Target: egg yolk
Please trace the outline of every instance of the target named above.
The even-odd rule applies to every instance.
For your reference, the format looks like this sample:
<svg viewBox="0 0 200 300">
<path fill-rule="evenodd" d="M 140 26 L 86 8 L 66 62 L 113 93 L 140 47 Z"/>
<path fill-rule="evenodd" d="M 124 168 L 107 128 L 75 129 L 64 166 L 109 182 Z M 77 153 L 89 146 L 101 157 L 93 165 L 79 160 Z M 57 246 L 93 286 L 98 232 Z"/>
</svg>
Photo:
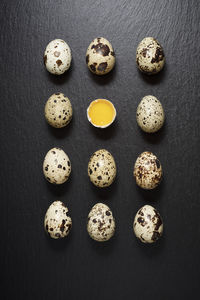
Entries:
<svg viewBox="0 0 200 300">
<path fill-rule="evenodd" d="M 109 101 L 101 99 L 98 100 L 93 102 L 90 107 L 89 110 L 89 116 L 91 120 L 92 123 L 97 126 L 103 126 L 107 125 L 112 122 L 115 115 L 115 112 L 113 106 Z"/>
</svg>

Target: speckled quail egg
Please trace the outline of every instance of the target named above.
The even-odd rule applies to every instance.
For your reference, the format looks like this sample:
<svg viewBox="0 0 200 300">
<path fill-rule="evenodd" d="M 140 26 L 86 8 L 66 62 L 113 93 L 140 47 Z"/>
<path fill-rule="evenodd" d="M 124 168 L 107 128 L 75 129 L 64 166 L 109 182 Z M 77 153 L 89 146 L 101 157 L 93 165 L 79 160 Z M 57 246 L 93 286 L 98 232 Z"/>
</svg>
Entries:
<svg viewBox="0 0 200 300">
<path fill-rule="evenodd" d="M 51 96 L 47 101 L 45 107 L 45 117 L 47 122 L 52 126 L 56 128 L 61 128 L 66 126 L 71 121 L 73 112 L 71 103 L 68 97 L 67 97 L 62 93 L 56 93 Z"/>
<path fill-rule="evenodd" d="M 144 73 L 149 74 L 147 75 L 155 74 L 161 71 L 164 66 L 165 60 L 164 52 L 162 47 L 157 40 L 152 37 L 145 37 L 139 44 L 137 48 L 136 57 L 136 61 L 139 69 Z"/>
<path fill-rule="evenodd" d="M 115 229 L 115 220 L 113 216 L 112 212 L 108 206 L 102 203 L 96 203 L 98 204 L 94 205 L 89 213 L 88 217 L 87 230 L 91 238 L 99 242 L 107 241 L 114 235 Z"/>
<path fill-rule="evenodd" d="M 90 44 L 87 50 L 86 55 L 86 63 L 90 71 L 95 74 L 99 75 L 103 75 L 109 73 L 113 68 L 115 64 L 115 54 L 112 46 L 109 41 L 102 37 L 98 37 L 100 38 L 95 38 Z"/>
<path fill-rule="evenodd" d="M 159 100 L 155 97 L 150 95 L 143 97 L 137 108 L 136 118 L 139 126 L 142 130 L 149 133 L 153 133 L 156 132 L 163 126 L 165 117 L 164 111 L 162 105 Z"/>
<path fill-rule="evenodd" d="M 72 59 L 70 47 L 68 45 L 64 40 L 60 39 L 55 39 L 48 44 L 44 53 L 44 63 L 45 65 L 47 70 L 51 73 L 56 75 L 60 75 L 62 74 L 69 69 L 71 63 L 71 59 Z"/>
<path fill-rule="evenodd" d="M 110 152 L 104 149 L 102 149 L 95 152 L 94 152 L 89 161 L 88 166 L 88 174 L 91 181 L 94 185 L 101 188 L 110 186 L 113 182 L 116 176 L 116 165 L 113 157 Z"/>
<path fill-rule="evenodd" d="M 161 181 L 162 177 L 162 167 L 160 162 L 156 156 L 151 152 L 145 151 L 139 155 L 135 163 L 133 172 L 137 185 L 144 189 L 152 189 L 156 188 Z"/>
<path fill-rule="evenodd" d="M 46 213 L 44 220 L 44 227 L 46 231 L 50 236 L 51 238 L 55 239 L 62 238 L 66 237 L 69 233 L 72 226 L 72 222 L 71 218 L 68 214 L 68 208 L 60 201 L 54 201 L 49 207 Z"/>
<path fill-rule="evenodd" d="M 71 172 L 71 163 L 68 156 L 67 155 L 62 149 L 55 147 L 48 151 L 45 157 L 43 164 L 43 172 L 45 177 L 50 183 L 57 184 L 61 184 L 67 181 Z"/>
<path fill-rule="evenodd" d="M 149 205 L 146 205 L 139 209 L 135 217 L 133 224 L 133 229 L 136 236 L 139 239 L 144 243 L 153 243 L 157 241 L 161 236 L 163 232 L 163 223 L 160 215 L 157 210 L 153 207 Z"/>
</svg>

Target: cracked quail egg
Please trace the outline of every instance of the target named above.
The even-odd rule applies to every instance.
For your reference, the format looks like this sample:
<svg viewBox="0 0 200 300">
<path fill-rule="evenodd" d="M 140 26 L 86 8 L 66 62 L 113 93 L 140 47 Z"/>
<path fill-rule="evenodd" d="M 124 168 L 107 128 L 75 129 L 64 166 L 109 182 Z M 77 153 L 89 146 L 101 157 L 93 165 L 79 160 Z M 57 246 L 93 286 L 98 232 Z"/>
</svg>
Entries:
<svg viewBox="0 0 200 300">
<path fill-rule="evenodd" d="M 149 205 L 146 205 L 141 208 L 138 211 L 134 219 L 133 225 L 133 229 L 135 234 L 138 239 L 144 243 L 153 243 L 157 241 L 162 235 L 163 231 L 163 223 L 160 215 L 157 210 L 153 207 Z"/>
<path fill-rule="evenodd" d="M 51 73 L 56 75 L 60 75 L 62 74 L 69 69 L 71 63 L 71 59 L 72 59 L 70 47 L 68 45 L 64 40 L 60 39 L 55 39 L 48 44 L 44 53 L 44 63 L 45 65 L 47 70 Z"/>
<path fill-rule="evenodd" d="M 156 97 L 149 95 L 144 97 L 143 97 L 137 108 L 136 118 L 139 126 L 142 130 L 149 133 L 153 133 L 156 132 L 163 126 L 165 117 L 164 111 L 161 103 Z"/>
<path fill-rule="evenodd" d="M 89 213 L 88 217 L 87 230 L 91 238 L 95 240 L 95 241 L 102 242 L 107 241 L 114 235 L 115 231 L 115 220 L 113 216 L 112 212 L 108 206 L 102 203 L 96 203 L 98 204 L 94 205 Z"/>
<path fill-rule="evenodd" d="M 49 235 L 51 238 L 56 239 L 62 238 L 66 237 L 69 233 L 72 226 L 72 222 L 71 218 L 68 213 L 68 209 L 64 204 L 63 202 L 59 201 L 54 201 L 49 207 L 46 213 L 44 220 L 44 226 L 45 230 Z"/>
<path fill-rule="evenodd" d="M 112 46 L 110 42 L 106 39 L 102 37 L 98 37 L 100 38 L 95 38 L 90 44 L 87 50 L 86 55 L 86 63 L 90 71 L 95 74 L 99 75 L 103 75 L 109 73 L 113 68 L 115 64 L 115 54 Z"/>
<path fill-rule="evenodd" d="M 43 172 L 45 177 L 50 183 L 57 184 L 61 184 L 67 181 L 71 172 L 71 163 L 68 156 L 67 155 L 62 149 L 56 147 L 49 150 L 46 155 L 43 164 Z"/>
<path fill-rule="evenodd" d="M 136 55 L 136 60 L 138 67 L 142 72 L 147 74 L 150 75 L 155 74 L 159 72 L 163 69 L 165 61 L 165 57 L 163 49 L 159 42 L 154 38 L 152 37 L 145 37 L 139 44 L 137 48 Z"/>
<path fill-rule="evenodd" d="M 111 125 L 114 121 L 116 117 L 116 110 L 112 102 L 108 100 L 104 99 L 97 99 L 93 101 L 92 101 L 87 109 L 87 117 L 90 123 L 94 126 L 98 128 L 106 128 Z"/>
<path fill-rule="evenodd" d="M 161 181 L 162 177 L 162 167 L 160 162 L 156 156 L 151 152 L 147 151 L 145 151 L 139 155 L 135 163 L 134 168 L 133 174 L 135 178 L 137 185 L 144 189 L 153 189 L 157 187 Z"/>
<path fill-rule="evenodd" d="M 45 107 L 45 117 L 47 122 L 52 126 L 56 128 L 60 128 L 64 127 L 69 124 L 70 120 L 71 122 L 73 112 L 71 103 L 68 97 L 67 97 L 62 93 L 58 93 L 51 95 L 51 96 L 47 101 Z"/>
<path fill-rule="evenodd" d="M 88 175 L 90 179 L 91 182 L 96 186 L 101 188 L 110 186 L 113 182 L 116 176 L 116 165 L 113 157 L 110 152 L 104 149 L 102 149 L 95 152 L 94 152 L 89 161 L 88 166 Z"/>
</svg>

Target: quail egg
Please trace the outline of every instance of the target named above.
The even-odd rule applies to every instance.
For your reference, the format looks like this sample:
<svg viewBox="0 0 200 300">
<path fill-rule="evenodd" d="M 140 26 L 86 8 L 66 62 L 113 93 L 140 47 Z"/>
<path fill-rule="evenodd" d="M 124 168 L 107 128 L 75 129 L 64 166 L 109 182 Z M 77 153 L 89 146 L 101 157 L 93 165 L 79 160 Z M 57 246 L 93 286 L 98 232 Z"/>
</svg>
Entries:
<svg viewBox="0 0 200 300">
<path fill-rule="evenodd" d="M 160 162 L 156 156 L 151 152 L 145 151 L 139 155 L 135 163 L 134 168 L 133 174 L 135 178 L 137 185 L 144 189 L 153 189 L 157 187 L 161 181 L 162 177 L 162 167 Z"/>
<path fill-rule="evenodd" d="M 94 205 L 89 213 L 88 217 L 87 230 L 91 238 L 99 242 L 107 241 L 114 235 L 115 231 L 115 220 L 113 216 L 112 212 L 108 206 L 102 203 L 96 203 L 98 204 Z"/>
<path fill-rule="evenodd" d="M 146 205 L 139 209 L 135 217 L 133 224 L 133 229 L 136 236 L 139 239 L 144 243 L 153 243 L 157 241 L 162 235 L 163 231 L 163 223 L 160 215 L 157 210 L 153 207 L 149 205 Z"/>
<path fill-rule="evenodd" d="M 137 108 L 136 118 L 139 126 L 142 130 L 149 133 L 153 133 L 156 132 L 163 126 L 165 117 L 164 111 L 162 105 L 159 100 L 155 97 L 150 95 L 143 97 Z"/>
<path fill-rule="evenodd" d="M 115 54 L 112 46 L 109 41 L 102 37 L 100 37 L 94 39 L 89 46 L 86 53 L 86 63 L 90 71 L 95 74 L 99 75 L 103 75 L 109 73 L 113 68 L 115 64 Z"/>
<path fill-rule="evenodd" d="M 102 149 L 95 152 L 94 153 L 91 157 L 88 164 L 88 175 L 89 177 L 91 182 L 96 186 L 101 188 L 110 186 L 113 182 L 116 176 L 116 165 L 113 157 L 110 152 L 104 149 Z"/>
<path fill-rule="evenodd" d="M 45 65 L 47 70 L 51 73 L 56 75 L 60 75 L 62 74 L 69 69 L 71 63 L 71 59 L 72 59 L 70 47 L 68 45 L 64 40 L 60 39 L 55 39 L 48 44 L 44 53 L 44 63 Z"/>
<path fill-rule="evenodd" d="M 93 101 L 92 101 L 89 106 L 87 110 L 87 117 L 89 121 L 94 127 L 101 128 L 106 128 L 111 125 L 114 121 L 116 117 L 116 110 L 112 102 L 108 100 L 104 99 L 97 99 Z"/>
<path fill-rule="evenodd" d="M 56 239 L 62 238 L 66 237 L 69 233 L 72 226 L 72 222 L 71 218 L 68 214 L 68 208 L 60 201 L 54 201 L 49 207 L 46 213 L 44 220 L 44 227 L 47 233 L 49 234 L 51 238 Z"/>
<path fill-rule="evenodd" d="M 56 93 L 51 96 L 47 101 L 45 107 L 45 117 L 47 122 L 52 126 L 56 128 L 61 128 L 66 126 L 71 121 L 73 112 L 71 103 L 68 97 L 67 97 L 62 93 Z"/>
<path fill-rule="evenodd" d="M 145 37 L 139 44 L 137 48 L 136 57 L 136 61 L 139 69 L 144 73 L 149 74 L 147 75 L 155 74 L 159 72 L 163 69 L 165 61 L 165 58 L 162 46 L 161 46 L 157 40 L 152 37 Z"/>
<path fill-rule="evenodd" d="M 43 164 L 43 172 L 45 177 L 50 183 L 57 184 L 61 184 L 67 181 L 71 172 L 71 163 L 68 156 L 67 155 L 62 149 L 58 148 L 55 147 L 48 151 L 45 157 Z"/>
</svg>

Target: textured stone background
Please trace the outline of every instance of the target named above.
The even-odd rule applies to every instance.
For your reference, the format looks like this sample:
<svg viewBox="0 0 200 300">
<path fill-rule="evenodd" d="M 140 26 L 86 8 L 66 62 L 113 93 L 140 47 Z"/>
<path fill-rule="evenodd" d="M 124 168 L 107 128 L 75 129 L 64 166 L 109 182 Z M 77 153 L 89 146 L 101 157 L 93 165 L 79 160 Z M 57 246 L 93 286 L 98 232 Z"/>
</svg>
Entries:
<svg viewBox="0 0 200 300">
<path fill-rule="evenodd" d="M 199 153 L 200 109 L 199 74 L 199 58 L 200 32 L 199 23 L 200 5 L 198 1 L 145 1 L 105 0 L 101 1 L 83 0 L 58 1 L 46 0 L 24 1 L 2 0 L 0 4 L 0 42 L 1 108 L 0 112 L 1 160 L 1 254 L 4 295 L 3 299 L 55 300 L 142 299 L 166 300 L 173 299 L 190 299 L 199 289 L 200 264 L 199 179 L 200 157 Z M 162 239 L 154 246 L 147 246 L 138 242 L 132 232 L 132 223 L 136 211 L 145 204 L 151 204 L 157 208 L 163 217 L 165 233 Z M 164 169 L 164 179 L 158 190 L 146 192 L 136 187 L 132 174 L 134 161 L 143 150 L 150 150 L 158 156 Z M 99 190 L 90 184 L 87 174 L 87 165 L 90 155 L 99 148 L 106 148 L 114 155 L 118 168 L 117 181 L 107 190 Z M 137 44 L 146 36 L 155 36 L 163 46 L 166 57 L 166 66 L 161 73 L 153 77 L 142 76 L 136 68 L 135 55 Z M 115 237 L 107 243 L 99 244 L 90 239 L 86 230 L 86 219 L 91 206 L 101 201 L 110 206 L 116 219 L 117 228 Z M 92 39 L 102 35 L 111 42 L 116 52 L 116 68 L 105 77 L 96 77 L 88 71 L 85 62 L 85 52 Z M 148 135 L 141 132 L 137 126 L 135 115 L 137 106 L 141 98 L 148 94 L 156 95 L 163 104 L 166 114 L 166 124 L 158 134 Z M 69 208 L 73 222 L 73 228 L 69 237 L 61 241 L 50 240 L 45 234 L 43 228 L 43 217 L 50 203 L 57 199 L 63 201 Z M 47 151 L 54 146 L 62 147 L 70 157 L 72 164 L 72 174 L 70 180 L 62 186 L 54 186 L 45 181 L 42 172 L 42 162 Z M 55 38 L 61 38 L 67 41 L 72 49 L 73 61 L 71 69 L 62 78 L 48 74 L 43 65 L 43 52 L 48 42 Z M 53 92 L 64 92 L 72 101 L 74 112 L 73 120 L 67 128 L 60 130 L 49 128 L 44 119 L 44 103 Z M 118 113 L 116 122 L 109 129 L 100 131 L 90 126 L 86 117 L 86 110 L 91 100 L 100 97 L 110 99 L 115 105 Z"/>
</svg>

